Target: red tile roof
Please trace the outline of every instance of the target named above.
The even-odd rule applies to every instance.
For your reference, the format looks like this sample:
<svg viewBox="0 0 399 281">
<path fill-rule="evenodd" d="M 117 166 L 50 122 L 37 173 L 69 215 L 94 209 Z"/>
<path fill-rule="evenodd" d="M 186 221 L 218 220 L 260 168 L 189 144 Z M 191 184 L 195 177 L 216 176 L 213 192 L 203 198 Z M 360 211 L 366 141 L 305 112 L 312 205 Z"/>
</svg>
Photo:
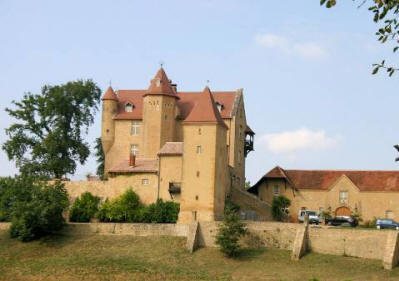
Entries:
<svg viewBox="0 0 399 281">
<path fill-rule="evenodd" d="M 102 100 L 113 100 L 117 101 L 118 99 L 114 91 L 110 85 L 104 94 L 102 98 Z"/>
<path fill-rule="evenodd" d="M 293 186 L 298 189 L 328 190 L 341 176 L 345 175 L 358 187 L 360 191 L 399 191 L 399 171 L 373 171 L 351 170 L 284 170 L 279 167 L 275 167 L 263 177 L 263 179 L 272 178 L 285 178 L 291 181 Z M 283 171 L 286 175 L 282 174 L 279 170 Z"/>
<path fill-rule="evenodd" d="M 103 99 L 116 99 L 118 102 L 118 109 L 113 119 L 137 120 L 141 120 L 143 112 L 143 97 L 147 95 L 154 94 L 158 95 L 163 94 L 176 97 L 177 99 L 177 106 L 179 110 L 179 118 L 185 120 L 202 97 L 203 92 L 176 92 L 172 86 L 163 68 L 161 68 L 152 80 L 148 89 L 149 90 L 118 90 L 116 94 L 113 92 L 112 88 L 108 89 Z M 237 91 L 220 91 L 218 92 L 212 92 L 211 96 L 214 103 L 216 102 L 222 104 L 222 109 L 219 115 L 225 119 L 232 118 L 235 104 L 240 96 Z M 125 106 L 129 101 L 134 107 L 133 112 L 125 112 Z"/>
<path fill-rule="evenodd" d="M 117 90 L 118 102 L 118 109 L 117 113 L 113 119 L 142 120 L 143 108 L 143 97 L 147 90 Z M 199 97 L 201 96 L 202 92 L 177 92 L 177 95 L 180 99 L 176 102 L 180 112 L 179 118 L 183 120 L 186 118 L 194 107 Z M 237 96 L 235 91 L 227 91 L 223 92 L 212 92 L 213 97 L 215 101 L 221 103 L 224 107 L 220 114 L 223 119 L 232 118 L 232 114 L 235 100 L 236 100 Z M 135 106 L 132 112 L 125 112 L 125 104 L 129 102 Z"/>
<path fill-rule="evenodd" d="M 189 114 L 184 120 L 187 122 L 215 122 L 225 127 L 226 126 L 217 108 L 211 92 L 209 88 L 206 86 L 203 92 L 198 98 L 193 108 Z"/>
<path fill-rule="evenodd" d="M 136 165 L 132 167 L 133 166 L 129 166 L 129 160 L 125 160 L 116 165 L 109 170 L 109 173 L 154 173 L 158 171 L 157 164 L 157 159 L 137 158 L 135 164 L 136 162 Z"/>
<path fill-rule="evenodd" d="M 171 82 L 167 76 L 163 68 L 161 67 L 158 71 L 153 79 L 151 80 L 150 85 L 147 91 L 146 90 L 146 94 L 151 95 L 158 95 L 160 94 L 165 95 L 176 96 L 176 94 L 171 85 Z"/>
<path fill-rule="evenodd" d="M 162 147 L 158 153 L 158 155 L 182 155 L 183 153 L 183 142 L 166 142 L 163 147 Z"/>
</svg>

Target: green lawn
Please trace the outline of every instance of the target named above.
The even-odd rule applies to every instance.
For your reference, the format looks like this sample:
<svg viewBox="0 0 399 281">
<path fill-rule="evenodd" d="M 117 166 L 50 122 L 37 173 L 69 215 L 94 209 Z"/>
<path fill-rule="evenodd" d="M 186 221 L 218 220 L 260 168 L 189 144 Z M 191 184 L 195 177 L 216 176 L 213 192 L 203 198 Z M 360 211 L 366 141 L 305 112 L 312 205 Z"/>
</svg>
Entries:
<svg viewBox="0 0 399 281">
<path fill-rule="evenodd" d="M 307 255 L 299 262 L 290 262 L 290 252 L 276 249 L 250 250 L 245 250 L 239 259 L 233 260 L 225 258 L 217 249 L 211 248 L 201 249 L 190 255 L 184 248 L 185 242 L 184 238 L 164 237 L 104 236 L 98 235 L 79 237 L 52 236 L 37 242 L 23 243 L 9 238 L 6 232 L 0 230 L 0 280 L 306 280 L 315 277 L 321 281 L 326 280 L 363 280 L 399 280 L 399 269 L 389 272 L 382 269 L 380 261 L 367 260 L 347 257 L 315 254 L 311 253 Z"/>
</svg>

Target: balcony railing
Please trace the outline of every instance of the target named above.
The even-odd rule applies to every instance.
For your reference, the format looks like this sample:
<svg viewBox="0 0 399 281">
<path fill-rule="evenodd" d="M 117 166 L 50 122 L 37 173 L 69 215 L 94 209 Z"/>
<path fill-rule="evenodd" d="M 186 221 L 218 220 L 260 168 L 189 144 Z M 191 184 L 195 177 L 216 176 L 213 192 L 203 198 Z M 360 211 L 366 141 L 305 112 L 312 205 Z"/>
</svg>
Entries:
<svg viewBox="0 0 399 281">
<path fill-rule="evenodd" d="M 170 182 L 169 185 L 169 193 L 172 194 L 180 194 L 181 192 L 181 183 L 179 182 Z"/>
</svg>

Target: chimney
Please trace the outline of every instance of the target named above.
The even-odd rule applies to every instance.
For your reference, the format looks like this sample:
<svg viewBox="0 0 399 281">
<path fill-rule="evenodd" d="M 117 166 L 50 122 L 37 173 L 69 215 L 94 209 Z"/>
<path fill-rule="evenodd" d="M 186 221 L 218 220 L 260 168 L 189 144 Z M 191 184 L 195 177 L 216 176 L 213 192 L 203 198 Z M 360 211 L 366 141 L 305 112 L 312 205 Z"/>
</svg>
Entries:
<svg viewBox="0 0 399 281">
<path fill-rule="evenodd" d="M 129 166 L 134 167 L 135 165 L 136 157 L 135 155 L 131 153 L 130 155 L 129 162 Z"/>
<path fill-rule="evenodd" d="M 173 83 L 175 84 L 171 84 L 171 87 L 176 94 L 177 92 L 177 84 Z"/>
</svg>

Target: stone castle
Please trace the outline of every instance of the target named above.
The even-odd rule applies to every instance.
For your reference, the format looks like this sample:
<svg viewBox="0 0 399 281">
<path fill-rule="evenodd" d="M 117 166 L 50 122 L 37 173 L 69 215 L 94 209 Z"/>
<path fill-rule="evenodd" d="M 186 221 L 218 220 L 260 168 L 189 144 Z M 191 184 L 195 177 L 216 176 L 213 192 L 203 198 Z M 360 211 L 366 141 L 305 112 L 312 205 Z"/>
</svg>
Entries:
<svg viewBox="0 0 399 281">
<path fill-rule="evenodd" d="M 245 181 L 245 157 L 253 148 L 254 133 L 246 123 L 243 95 L 243 90 L 217 92 L 213 92 L 207 87 L 201 92 L 182 92 L 177 90 L 177 85 L 172 83 L 161 66 L 147 89 L 141 90 L 121 90 L 115 91 L 109 86 L 102 98 L 102 130 L 101 137 L 105 158 L 105 169 L 106 181 L 80 183 L 69 182 L 67 188 L 72 198 L 87 190 L 105 199 L 114 198 L 130 188 L 136 192 L 144 203 L 149 204 L 159 199 L 176 201 L 180 203 L 179 223 L 185 223 L 195 221 L 213 221 L 222 217 L 226 198 L 232 189 L 244 189 Z"/>
</svg>

